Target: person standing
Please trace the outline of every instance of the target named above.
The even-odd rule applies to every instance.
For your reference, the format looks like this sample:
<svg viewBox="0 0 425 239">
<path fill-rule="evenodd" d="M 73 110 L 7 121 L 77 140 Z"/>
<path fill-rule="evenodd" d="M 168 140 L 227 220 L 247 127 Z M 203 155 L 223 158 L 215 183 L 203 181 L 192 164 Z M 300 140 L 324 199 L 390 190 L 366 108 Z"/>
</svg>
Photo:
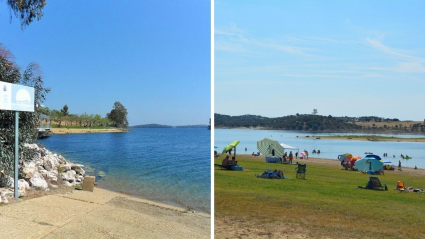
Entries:
<svg viewBox="0 0 425 239">
<path fill-rule="evenodd" d="M 399 159 L 399 162 L 398 167 L 401 168 L 401 161 Z"/>
<path fill-rule="evenodd" d="M 293 156 L 292 151 L 290 151 L 289 156 L 289 164 L 292 164 Z"/>
<path fill-rule="evenodd" d="M 297 160 L 298 158 L 298 150 L 295 154 L 296 158 Z"/>
</svg>

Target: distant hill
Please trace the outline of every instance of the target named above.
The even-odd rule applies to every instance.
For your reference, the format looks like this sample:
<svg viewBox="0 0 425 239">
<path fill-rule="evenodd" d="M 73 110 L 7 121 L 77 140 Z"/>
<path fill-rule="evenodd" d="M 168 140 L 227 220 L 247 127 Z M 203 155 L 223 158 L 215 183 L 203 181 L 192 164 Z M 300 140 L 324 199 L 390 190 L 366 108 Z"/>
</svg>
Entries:
<svg viewBox="0 0 425 239">
<path fill-rule="evenodd" d="M 215 114 L 215 128 L 221 128 L 225 127 L 232 128 L 236 128 L 240 127 L 249 128 L 262 128 L 271 129 L 294 130 L 316 131 L 317 130 L 327 131 L 356 130 L 360 130 L 363 128 L 351 122 L 348 122 L 331 116 L 309 115 L 293 115 L 274 118 L 270 118 L 261 116 L 253 115 L 231 116 L 227 115 Z"/>
<path fill-rule="evenodd" d="M 215 128 L 257 128 L 272 129 L 291 130 L 320 131 L 357 131 L 377 133 L 382 132 L 399 132 L 418 133 L 425 132 L 425 121 L 401 121 L 397 119 L 382 118 L 374 116 L 365 116 L 357 118 L 353 117 L 338 117 L 307 114 L 301 115 L 300 114 L 274 118 L 270 118 L 256 115 L 231 116 L 227 115 L 215 114 Z"/>
</svg>

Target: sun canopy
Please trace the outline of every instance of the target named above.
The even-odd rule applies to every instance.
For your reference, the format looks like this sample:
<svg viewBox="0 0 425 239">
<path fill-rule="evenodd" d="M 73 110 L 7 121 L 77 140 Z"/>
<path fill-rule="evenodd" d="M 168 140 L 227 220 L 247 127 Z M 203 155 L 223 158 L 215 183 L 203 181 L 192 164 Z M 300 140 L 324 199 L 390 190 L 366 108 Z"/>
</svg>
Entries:
<svg viewBox="0 0 425 239">
<path fill-rule="evenodd" d="M 300 149 L 286 144 L 281 143 L 280 145 L 286 150 L 286 149 L 293 150 L 298 150 Z"/>
<path fill-rule="evenodd" d="M 363 158 L 374 158 L 378 160 L 381 160 L 381 157 L 377 155 L 376 155 L 371 154 L 367 155 Z"/>
<path fill-rule="evenodd" d="M 272 156 L 283 157 L 284 152 L 284 148 L 276 141 L 266 138 L 262 139 L 264 140 L 257 141 L 257 148 L 261 153 L 267 157 L 268 156 Z"/>
<path fill-rule="evenodd" d="M 352 154 L 346 153 L 347 154 L 338 155 L 338 158 L 340 162 L 345 161 L 347 162 L 351 160 L 352 156 Z"/>
<path fill-rule="evenodd" d="M 240 141 L 233 141 L 233 142 L 229 144 L 223 149 L 222 154 L 224 154 L 230 150 L 234 148 L 238 145 Z"/>
</svg>

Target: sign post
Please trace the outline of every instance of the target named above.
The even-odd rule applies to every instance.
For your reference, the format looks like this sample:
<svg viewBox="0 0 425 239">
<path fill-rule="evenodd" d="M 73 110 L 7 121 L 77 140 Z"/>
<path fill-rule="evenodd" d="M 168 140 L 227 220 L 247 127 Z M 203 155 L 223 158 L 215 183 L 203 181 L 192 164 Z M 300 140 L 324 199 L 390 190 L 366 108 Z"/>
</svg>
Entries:
<svg viewBox="0 0 425 239">
<path fill-rule="evenodd" d="M 14 195 L 15 199 L 18 199 L 18 175 L 19 153 L 19 111 L 34 112 L 34 88 L 20 85 L 3 82 L 0 82 L 0 110 L 8 110 L 15 111 L 15 153 L 14 176 Z"/>
</svg>

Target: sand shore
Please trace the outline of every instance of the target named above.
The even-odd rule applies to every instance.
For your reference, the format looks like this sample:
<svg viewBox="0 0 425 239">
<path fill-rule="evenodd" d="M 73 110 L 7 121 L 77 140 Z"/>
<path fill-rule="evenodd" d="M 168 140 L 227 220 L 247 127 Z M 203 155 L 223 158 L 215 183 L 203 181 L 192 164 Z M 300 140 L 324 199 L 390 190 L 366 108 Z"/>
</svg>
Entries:
<svg viewBox="0 0 425 239">
<path fill-rule="evenodd" d="M 54 134 L 75 134 L 94 133 L 112 133 L 129 132 L 127 131 L 114 128 L 106 129 L 101 129 L 79 128 L 67 128 L 63 127 L 65 128 L 51 128 L 51 133 Z"/>
<path fill-rule="evenodd" d="M 2 238 L 210 238 L 211 228 L 211 215 L 187 211 L 183 209 L 147 200 L 141 199 L 95 187 L 94 192 L 74 190 L 27 199 L 20 199 L 14 203 L 0 206 L 0 228 L 7 229 L 7 233 L 2 233 Z"/>
</svg>

